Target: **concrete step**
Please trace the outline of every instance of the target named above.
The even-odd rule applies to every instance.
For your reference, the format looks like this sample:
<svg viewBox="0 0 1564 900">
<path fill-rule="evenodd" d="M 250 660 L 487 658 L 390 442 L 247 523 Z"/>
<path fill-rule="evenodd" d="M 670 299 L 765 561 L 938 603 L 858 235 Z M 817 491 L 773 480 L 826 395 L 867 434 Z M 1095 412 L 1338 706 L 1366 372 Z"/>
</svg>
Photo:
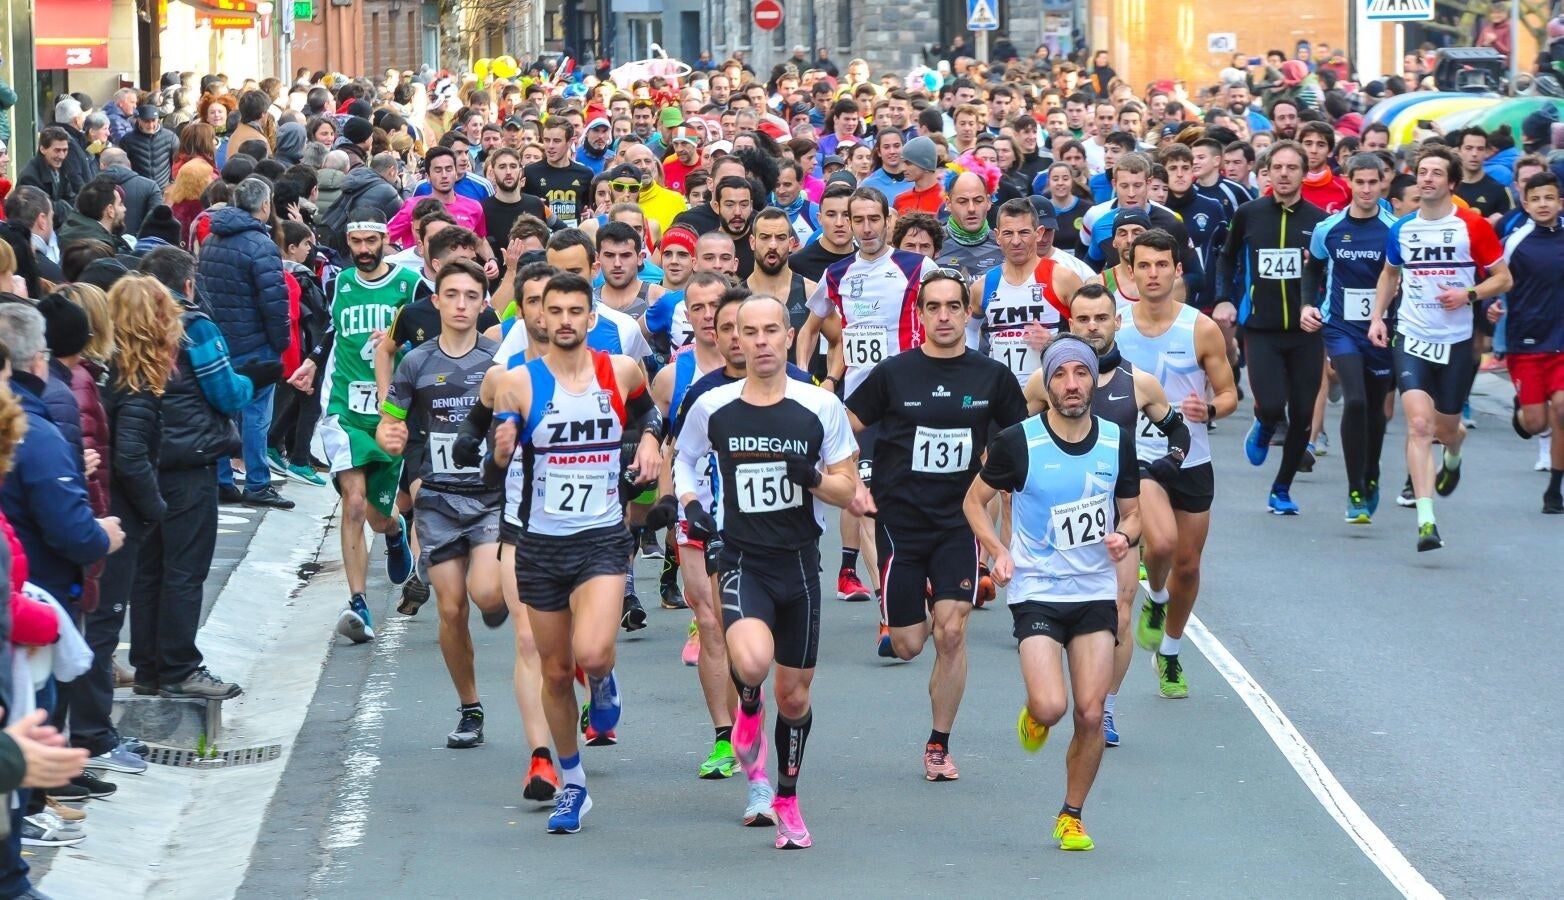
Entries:
<svg viewBox="0 0 1564 900">
<path fill-rule="evenodd" d="M 223 700 L 181 699 L 137 695 L 127 689 L 116 690 L 112 716 L 116 727 L 121 734 L 138 738 L 149 743 L 190 750 L 223 746 Z"/>
</svg>

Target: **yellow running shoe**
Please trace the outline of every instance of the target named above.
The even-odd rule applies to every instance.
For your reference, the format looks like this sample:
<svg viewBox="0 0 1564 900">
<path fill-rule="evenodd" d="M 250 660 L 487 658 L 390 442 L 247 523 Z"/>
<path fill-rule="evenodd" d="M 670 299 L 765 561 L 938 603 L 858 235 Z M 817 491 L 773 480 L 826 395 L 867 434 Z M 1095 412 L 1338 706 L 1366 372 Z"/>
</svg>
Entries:
<svg viewBox="0 0 1564 900">
<path fill-rule="evenodd" d="M 1066 813 L 1062 813 L 1058 816 L 1053 836 L 1060 841 L 1060 850 L 1073 851 L 1091 851 L 1094 847 L 1094 843 L 1086 832 L 1080 819 Z"/>
<path fill-rule="evenodd" d="M 1046 742 L 1049 734 L 1049 727 L 1039 724 L 1030 714 L 1027 708 L 1023 705 L 1017 723 L 1017 732 L 1019 741 L 1023 749 L 1030 753 L 1037 753 Z"/>
</svg>

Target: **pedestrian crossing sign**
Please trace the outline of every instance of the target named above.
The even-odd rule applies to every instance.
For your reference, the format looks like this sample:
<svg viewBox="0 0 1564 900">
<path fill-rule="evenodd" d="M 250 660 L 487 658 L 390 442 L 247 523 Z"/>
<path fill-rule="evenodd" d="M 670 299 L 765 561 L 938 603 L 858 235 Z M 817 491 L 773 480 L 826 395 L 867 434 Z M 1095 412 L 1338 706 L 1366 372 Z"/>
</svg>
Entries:
<svg viewBox="0 0 1564 900">
<path fill-rule="evenodd" d="M 1432 20 L 1434 16 L 1434 0 L 1364 0 L 1368 4 L 1366 18 L 1373 21 L 1415 21 Z"/>
<path fill-rule="evenodd" d="M 967 30 L 974 31 L 997 30 L 999 26 L 997 12 L 997 0 L 968 0 Z"/>
</svg>

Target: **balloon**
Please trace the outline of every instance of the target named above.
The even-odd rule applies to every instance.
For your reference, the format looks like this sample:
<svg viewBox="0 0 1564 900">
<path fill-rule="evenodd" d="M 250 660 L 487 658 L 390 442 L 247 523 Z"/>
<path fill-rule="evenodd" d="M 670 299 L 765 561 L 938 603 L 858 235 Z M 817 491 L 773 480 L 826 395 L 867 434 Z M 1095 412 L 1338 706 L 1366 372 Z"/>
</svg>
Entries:
<svg viewBox="0 0 1564 900">
<path fill-rule="evenodd" d="M 486 57 L 480 59 L 474 64 L 473 71 L 480 81 L 486 80 L 490 73 L 493 60 Z"/>
<path fill-rule="evenodd" d="M 493 60 L 490 70 L 495 77 L 508 79 L 520 73 L 520 66 L 512 55 L 504 55 Z"/>
</svg>

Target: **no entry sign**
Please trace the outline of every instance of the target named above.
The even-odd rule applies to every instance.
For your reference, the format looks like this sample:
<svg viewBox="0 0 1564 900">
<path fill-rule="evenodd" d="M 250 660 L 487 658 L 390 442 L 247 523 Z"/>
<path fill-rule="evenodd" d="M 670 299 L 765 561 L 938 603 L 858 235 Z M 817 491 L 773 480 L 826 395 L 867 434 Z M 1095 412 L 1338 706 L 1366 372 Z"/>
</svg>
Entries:
<svg viewBox="0 0 1564 900">
<path fill-rule="evenodd" d="M 765 31 L 770 31 L 779 27 L 783 20 L 783 8 L 779 0 L 757 0 L 753 6 L 752 17 L 755 25 Z"/>
</svg>

